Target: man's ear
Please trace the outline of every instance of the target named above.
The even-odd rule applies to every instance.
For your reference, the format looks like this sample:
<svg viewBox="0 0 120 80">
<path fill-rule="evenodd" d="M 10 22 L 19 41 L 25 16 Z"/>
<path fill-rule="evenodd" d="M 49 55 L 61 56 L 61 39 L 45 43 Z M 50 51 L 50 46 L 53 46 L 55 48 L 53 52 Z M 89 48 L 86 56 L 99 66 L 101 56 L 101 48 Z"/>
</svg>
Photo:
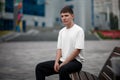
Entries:
<svg viewBox="0 0 120 80">
<path fill-rule="evenodd" d="M 74 14 L 72 14 L 73 20 L 74 18 Z"/>
</svg>

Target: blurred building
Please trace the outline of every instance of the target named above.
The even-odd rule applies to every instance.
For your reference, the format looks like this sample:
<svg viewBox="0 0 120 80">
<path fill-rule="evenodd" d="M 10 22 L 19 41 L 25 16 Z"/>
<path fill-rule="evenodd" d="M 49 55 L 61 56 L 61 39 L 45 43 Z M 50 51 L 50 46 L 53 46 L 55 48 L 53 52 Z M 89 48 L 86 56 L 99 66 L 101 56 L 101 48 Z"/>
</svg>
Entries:
<svg viewBox="0 0 120 80">
<path fill-rule="evenodd" d="M 109 20 L 109 15 L 108 17 L 109 12 L 113 12 L 118 16 L 119 16 L 118 3 L 119 0 L 23 0 L 23 16 L 22 21 L 23 19 L 24 23 L 27 27 L 31 26 L 40 27 L 53 27 L 57 25 L 61 25 L 62 26 L 60 18 L 60 11 L 64 6 L 69 5 L 74 11 L 75 17 L 74 21 L 79 25 L 86 31 L 87 31 L 91 29 L 95 27 L 93 26 L 101 27 L 99 28 L 109 29 L 109 24 L 108 26 Z M 10 24 L 9 27 L 10 29 L 14 29 L 12 24 L 10 23 L 13 23 L 14 15 L 14 6 L 15 8 L 14 0 L 0 0 L 3 1 L 5 3 L 4 7 L 4 11 L 1 13 L 5 14 L 1 16 L 5 19 L 5 24 Z"/>
<path fill-rule="evenodd" d="M 119 17 L 120 13 L 119 7 L 120 1 L 120 0 L 94 0 L 94 10 L 95 16 L 94 14 L 95 18 L 94 16 L 95 20 L 94 23 L 95 21 L 95 26 L 101 29 L 110 29 L 110 24 L 109 26 L 110 22 L 110 18 L 109 14 L 112 13 L 116 16 L 118 17 L 118 21 L 120 22 L 120 15 Z M 120 30 L 120 27 L 119 28 Z"/>
<path fill-rule="evenodd" d="M 90 29 L 92 25 L 91 24 L 91 0 L 23 0 L 23 13 L 24 15 L 22 20 L 25 22 L 26 26 L 30 26 L 47 27 L 52 27 L 56 25 L 56 24 L 61 25 L 60 20 L 60 13 L 59 13 L 62 8 L 67 5 L 68 5 L 73 8 L 75 15 L 75 22 L 82 27 L 83 27 L 84 30 Z M 10 24 L 14 16 L 13 11 L 14 13 L 14 0 L 5 0 L 5 12 L 3 16 L 5 20 L 6 19 L 8 20 L 5 22 L 10 22 Z"/>
</svg>

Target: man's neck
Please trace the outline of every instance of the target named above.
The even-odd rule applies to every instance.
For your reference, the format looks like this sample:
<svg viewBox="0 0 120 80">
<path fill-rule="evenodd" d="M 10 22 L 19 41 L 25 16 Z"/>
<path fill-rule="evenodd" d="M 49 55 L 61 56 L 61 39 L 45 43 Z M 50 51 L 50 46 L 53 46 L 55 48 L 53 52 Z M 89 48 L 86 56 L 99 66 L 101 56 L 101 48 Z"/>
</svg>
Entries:
<svg viewBox="0 0 120 80">
<path fill-rule="evenodd" d="M 74 23 L 73 22 L 69 25 L 66 25 L 67 29 L 71 29 L 69 28 L 73 27 Z"/>
</svg>

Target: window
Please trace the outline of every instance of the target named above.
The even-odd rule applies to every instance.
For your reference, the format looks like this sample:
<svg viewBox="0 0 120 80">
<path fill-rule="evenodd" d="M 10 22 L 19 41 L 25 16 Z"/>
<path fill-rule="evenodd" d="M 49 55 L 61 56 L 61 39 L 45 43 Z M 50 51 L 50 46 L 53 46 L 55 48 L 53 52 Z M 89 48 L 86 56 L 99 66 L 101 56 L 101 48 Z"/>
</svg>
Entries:
<svg viewBox="0 0 120 80">
<path fill-rule="evenodd" d="M 45 16 L 45 3 L 44 5 L 45 1 L 46 0 L 23 0 L 23 14 L 34 15 L 41 16 Z M 8 12 L 13 12 L 14 10 L 14 0 L 6 0 L 5 3 L 5 11 Z M 41 3 L 41 1 L 42 1 L 42 2 Z"/>
<path fill-rule="evenodd" d="M 34 15 L 41 16 L 45 16 L 45 3 L 44 5 L 45 1 L 46 0 L 42 0 L 42 3 L 41 1 L 40 3 L 41 0 L 28 0 L 30 1 L 26 0 L 23 0 L 23 13 L 25 14 Z"/>
<path fill-rule="evenodd" d="M 67 1 L 73 1 L 71 0 L 64 0 Z"/>
<path fill-rule="evenodd" d="M 13 0 L 9 1 L 11 0 L 6 0 L 5 3 L 5 11 L 8 12 L 13 12 L 14 8 L 13 10 L 14 6 L 13 8 L 13 2 L 14 4 Z"/>
<path fill-rule="evenodd" d="M 69 7 L 73 9 L 75 7 L 72 5 L 68 5 Z"/>
<path fill-rule="evenodd" d="M 0 28 L 1 32 L 3 30 L 13 30 L 14 29 L 13 26 L 13 20 L 11 19 L 0 19 Z"/>
<path fill-rule="evenodd" d="M 56 20 L 56 22 L 59 22 L 60 20 L 61 19 L 57 17 Z"/>
</svg>

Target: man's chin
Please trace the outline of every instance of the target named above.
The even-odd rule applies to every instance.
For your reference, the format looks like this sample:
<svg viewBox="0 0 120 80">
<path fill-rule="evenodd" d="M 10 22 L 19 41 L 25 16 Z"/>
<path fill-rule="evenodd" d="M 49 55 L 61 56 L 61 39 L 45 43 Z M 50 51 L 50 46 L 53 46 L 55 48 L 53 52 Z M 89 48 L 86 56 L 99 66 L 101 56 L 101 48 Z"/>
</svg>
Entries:
<svg viewBox="0 0 120 80">
<path fill-rule="evenodd" d="M 65 23 L 63 24 L 66 26 L 69 24 Z"/>
</svg>

